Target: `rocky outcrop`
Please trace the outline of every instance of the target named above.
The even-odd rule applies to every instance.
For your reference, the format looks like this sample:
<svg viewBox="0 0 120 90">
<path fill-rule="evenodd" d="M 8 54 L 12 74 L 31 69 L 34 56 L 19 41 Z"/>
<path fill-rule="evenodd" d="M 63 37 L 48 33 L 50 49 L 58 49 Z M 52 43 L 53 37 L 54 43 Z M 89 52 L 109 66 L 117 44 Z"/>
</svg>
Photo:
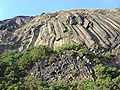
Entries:
<svg viewBox="0 0 120 90">
<path fill-rule="evenodd" d="M 84 80 L 89 79 L 94 80 L 94 77 L 96 76 L 93 76 L 94 74 L 92 67 L 92 65 L 90 61 L 86 56 L 82 57 L 77 53 L 79 52 L 73 51 L 64 51 L 63 53 L 59 54 L 53 55 L 43 60 L 41 60 L 37 62 L 32 66 L 34 67 L 30 70 L 30 74 L 35 77 L 44 81 L 52 82 L 55 81 L 62 80 L 66 81 L 79 80 Z"/>
<path fill-rule="evenodd" d="M 54 13 L 44 13 L 39 16 L 34 17 L 31 21 L 20 28 L 16 29 L 15 32 L 8 38 L 12 38 L 7 42 L 11 42 L 10 40 L 14 41 L 13 44 L 13 48 L 15 44 L 16 46 L 17 44 L 17 50 L 22 51 L 32 46 L 34 46 L 45 45 L 50 47 L 55 48 L 62 45 L 66 43 L 75 43 L 82 44 L 89 48 L 93 48 L 97 46 L 98 45 L 107 49 L 113 49 L 117 47 L 117 49 L 119 49 L 120 41 L 120 10 L 118 9 L 109 9 L 104 10 L 100 9 L 94 10 L 79 9 L 77 10 L 61 11 Z M 18 19 L 16 19 L 18 24 L 22 23 L 22 21 Z"/>
<path fill-rule="evenodd" d="M 102 64 L 102 65 L 110 67 L 120 68 L 120 56 L 112 56 L 111 58 L 107 58 L 106 55 L 102 55 L 103 53 L 101 49 L 101 52 L 96 51 L 92 50 L 87 51 L 87 53 L 84 53 L 80 51 L 72 50 L 64 50 L 63 52 L 55 54 L 50 55 L 43 59 L 39 60 L 31 65 L 30 66 L 27 73 L 32 76 L 40 80 L 49 82 L 49 83 L 57 81 L 64 81 L 68 82 L 73 81 L 92 80 L 94 80 L 95 81 L 97 77 L 95 69 L 96 69 L 96 65 Z"/>
<path fill-rule="evenodd" d="M 25 47 L 29 47 L 25 43 L 29 43 L 29 45 L 36 46 L 41 44 L 43 45 L 47 45 L 51 47 L 56 47 L 61 45 L 65 43 L 76 42 L 74 43 L 84 44 L 88 47 L 94 47 L 96 44 L 106 48 L 114 48 L 119 45 L 120 41 L 120 32 L 119 11 L 111 10 L 88 10 L 73 10 L 69 11 L 63 11 L 51 14 L 45 14 L 41 16 L 39 16 L 35 18 L 28 24 L 21 28 L 15 32 L 15 35 L 18 36 L 18 42 L 21 38 L 21 43 L 24 43 L 23 46 Z M 36 31 L 39 35 L 35 35 L 35 32 L 32 31 Z M 80 17 L 82 16 L 84 20 L 83 21 Z M 103 12 L 104 14 L 100 13 Z M 82 22 L 82 24 L 79 23 Z M 36 30 L 37 28 L 37 32 Z M 107 12 L 109 13 L 106 13 Z M 32 33 L 29 33 L 30 32 Z"/>
</svg>

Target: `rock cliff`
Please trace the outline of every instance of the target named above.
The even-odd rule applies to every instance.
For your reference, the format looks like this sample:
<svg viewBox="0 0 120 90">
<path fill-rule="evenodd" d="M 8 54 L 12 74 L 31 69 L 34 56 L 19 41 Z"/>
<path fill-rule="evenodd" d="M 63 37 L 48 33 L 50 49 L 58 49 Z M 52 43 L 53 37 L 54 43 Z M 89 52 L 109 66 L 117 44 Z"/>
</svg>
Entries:
<svg viewBox="0 0 120 90">
<path fill-rule="evenodd" d="M 30 47 L 42 45 L 45 45 L 54 48 L 66 43 L 78 43 L 84 45 L 89 48 L 93 48 L 97 46 L 100 46 L 109 49 L 119 48 L 120 44 L 120 10 L 118 9 L 108 9 L 104 10 L 100 9 L 92 9 L 88 10 L 84 9 L 79 9 L 77 10 L 61 11 L 53 13 L 44 13 L 39 16 L 35 16 L 31 21 L 30 18 L 31 17 L 25 17 L 27 18 L 25 22 L 27 24 L 22 25 L 20 28 L 16 28 L 16 30 L 10 34 L 9 33 L 9 32 L 4 30 L 0 30 L 0 32 L 5 33 L 4 35 L 0 37 L 5 38 L 0 41 L 2 42 L 6 41 L 5 43 L 13 49 L 17 50 L 22 51 Z M 15 19 L 17 23 L 17 25 L 21 24 L 24 20 L 19 18 Z M 30 21 L 27 23 L 26 22 L 26 21 Z M 7 23 L 9 21 L 8 19 Z M 14 25 L 13 25 L 13 26 L 17 27 Z M 7 32 L 7 37 L 6 35 Z"/>
</svg>

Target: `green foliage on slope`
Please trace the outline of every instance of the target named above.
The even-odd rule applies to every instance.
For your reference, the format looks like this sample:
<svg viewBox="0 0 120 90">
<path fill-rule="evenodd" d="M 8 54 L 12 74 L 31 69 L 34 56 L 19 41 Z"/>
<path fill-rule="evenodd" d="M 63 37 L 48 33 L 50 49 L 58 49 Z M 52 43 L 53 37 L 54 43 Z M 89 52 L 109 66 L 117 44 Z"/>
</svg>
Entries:
<svg viewBox="0 0 120 90">
<path fill-rule="evenodd" d="M 20 53 L 21 52 L 10 52 L 4 53 L 0 55 L 0 90 L 119 90 L 120 88 L 120 72 L 119 68 L 114 66 L 110 66 L 107 62 L 108 60 L 109 62 L 112 57 L 104 55 L 100 55 L 98 56 L 85 48 L 80 46 L 80 45 L 73 44 L 71 45 L 64 45 L 60 48 L 59 48 L 55 51 L 47 47 L 43 46 L 41 46 L 34 48 L 29 49 L 24 52 Z M 86 55 L 91 61 L 93 65 L 94 75 L 94 80 L 82 80 L 74 81 L 76 80 L 67 83 L 63 81 L 53 82 L 55 83 L 50 83 L 44 82 L 36 78 L 29 74 L 28 70 L 31 69 L 32 65 L 33 64 L 37 61 L 42 59 L 46 57 L 48 57 L 52 54 L 62 52 L 65 50 L 73 50 L 79 52 L 79 53 L 81 56 Z"/>
<path fill-rule="evenodd" d="M 52 52 L 53 54 L 53 50 L 47 47 L 43 46 L 38 46 L 40 47 L 32 48 L 31 48 L 24 52 L 22 56 L 20 57 L 18 62 L 19 66 L 22 66 L 20 67 L 24 68 L 29 64 L 33 63 L 38 60 L 50 55 Z"/>
</svg>

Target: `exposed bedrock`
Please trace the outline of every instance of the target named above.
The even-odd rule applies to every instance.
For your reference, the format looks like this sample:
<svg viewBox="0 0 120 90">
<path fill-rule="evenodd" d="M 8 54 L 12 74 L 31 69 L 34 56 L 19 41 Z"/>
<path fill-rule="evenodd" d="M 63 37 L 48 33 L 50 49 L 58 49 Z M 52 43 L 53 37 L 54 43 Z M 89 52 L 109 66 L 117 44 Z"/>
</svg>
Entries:
<svg viewBox="0 0 120 90">
<path fill-rule="evenodd" d="M 60 46 L 63 44 L 68 43 L 74 43 L 83 44 L 87 46 L 89 48 L 93 48 L 97 46 L 95 45 L 98 45 L 108 49 L 112 49 L 117 47 L 117 49 L 119 49 L 120 43 L 120 10 L 118 9 L 100 10 L 101 9 L 95 10 L 89 10 L 79 9 L 77 10 L 61 11 L 53 13 L 45 13 L 39 16 L 34 17 L 34 18 L 27 23 L 21 27 L 15 30 L 12 34 L 7 37 L 0 35 L 0 39 L 2 43 L 2 38 L 7 38 L 3 40 L 7 40 L 6 42 L 11 42 L 14 44 L 12 45 L 17 45 L 17 49 L 20 51 L 22 51 L 32 46 L 46 45 L 53 48 Z M 7 41 L 8 37 L 12 38 L 8 40 Z"/>
</svg>

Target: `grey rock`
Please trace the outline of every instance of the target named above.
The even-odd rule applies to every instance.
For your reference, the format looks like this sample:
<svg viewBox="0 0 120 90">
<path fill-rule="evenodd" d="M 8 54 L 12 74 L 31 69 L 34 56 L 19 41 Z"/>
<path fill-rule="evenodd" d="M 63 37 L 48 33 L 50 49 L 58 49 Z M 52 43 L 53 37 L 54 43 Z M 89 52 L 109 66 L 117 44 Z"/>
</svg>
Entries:
<svg viewBox="0 0 120 90">
<path fill-rule="evenodd" d="M 66 53 L 64 55 L 65 57 L 64 58 L 59 54 L 60 55 L 49 56 L 51 57 L 44 59 L 46 60 L 41 60 L 34 65 L 33 64 L 33 68 L 30 71 L 31 74 L 37 78 L 41 79 L 45 81 L 50 82 L 56 81 L 60 79 L 67 80 L 69 81 L 70 78 L 75 79 L 75 78 L 78 79 L 93 79 L 91 75 L 92 69 L 92 67 L 90 61 L 84 61 L 88 63 L 83 66 L 85 67 L 80 67 L 81 65 L 82 64 L 80 59 L 77 59 L 77 57 L 80 57 L 78 56 L 77 55 L 75 59 L 74 56 L 70 56 L 75 53 L 73 52 L 69 52 L 69 54 L 67 50 Z M 48 63 L 51 58 L 53 61 L 53 63 L 52 61 L 50 65 L 49 63 L 47 67 L 46 68 L 46 63 Z M 83 77 L 81 76 L 84 75 Z M 39 68 L 40 67 L 42 68 Z"/>
</svg>

